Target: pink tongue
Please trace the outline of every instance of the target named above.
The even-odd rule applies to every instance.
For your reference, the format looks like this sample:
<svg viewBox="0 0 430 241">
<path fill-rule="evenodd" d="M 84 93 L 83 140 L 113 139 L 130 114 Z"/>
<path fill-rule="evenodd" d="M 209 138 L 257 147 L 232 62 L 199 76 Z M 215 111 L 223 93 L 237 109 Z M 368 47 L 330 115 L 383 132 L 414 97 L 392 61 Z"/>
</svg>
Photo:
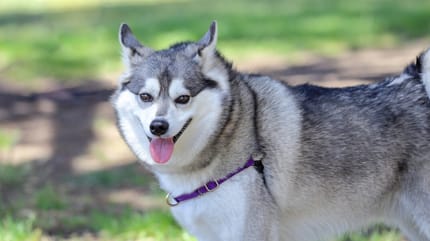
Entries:
<svg viewBox="0 0 430 241">
<path fill-rule="evenodd" d="M 160 163 L 166 163 L 170 158 L 173 152 L 174 147 L 174 143 L 172 138 L 156 138 L 151 141 L 150 146 L 150 151 L 151 155 L 155 162 Z"/>
</svg>

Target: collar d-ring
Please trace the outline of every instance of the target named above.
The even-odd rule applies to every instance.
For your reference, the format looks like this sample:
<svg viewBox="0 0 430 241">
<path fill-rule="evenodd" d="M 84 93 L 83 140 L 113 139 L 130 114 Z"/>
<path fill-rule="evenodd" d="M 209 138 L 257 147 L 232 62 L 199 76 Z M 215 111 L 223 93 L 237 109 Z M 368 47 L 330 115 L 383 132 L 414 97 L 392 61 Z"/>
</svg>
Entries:
<svg viewBox="0 0 430 241">
<path fill-rule="evenodd" d="M 173 206 L 177 206 L 179 203 L 178 201 L 174 199 L 171 195 L 171 193 L 167 193 L 166 197 L 165 198 L 166 203 L 170 206 L 173 207 Z"/>
</svg>

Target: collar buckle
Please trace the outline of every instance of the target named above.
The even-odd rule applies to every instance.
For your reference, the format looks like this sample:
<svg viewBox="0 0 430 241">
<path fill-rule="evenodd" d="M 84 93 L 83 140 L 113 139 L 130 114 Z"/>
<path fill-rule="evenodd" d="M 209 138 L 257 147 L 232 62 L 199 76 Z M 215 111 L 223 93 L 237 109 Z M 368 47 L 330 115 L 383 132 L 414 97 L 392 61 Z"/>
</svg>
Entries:
<svg viewBox="0 0 430 241">
<path fill-rule="evenodd" d="M 202 188 L 203 188 L 206 190 L 203 192 L 202 193 L 200 189 L 198 189 L 199 194 L 202 195 L 208 192 L 211 192 L 218 188 L 220 184 L 219 184 L 218 180 L 212 180 L 214 181 L 210 181 L 205 184 Z"/>
</svg>

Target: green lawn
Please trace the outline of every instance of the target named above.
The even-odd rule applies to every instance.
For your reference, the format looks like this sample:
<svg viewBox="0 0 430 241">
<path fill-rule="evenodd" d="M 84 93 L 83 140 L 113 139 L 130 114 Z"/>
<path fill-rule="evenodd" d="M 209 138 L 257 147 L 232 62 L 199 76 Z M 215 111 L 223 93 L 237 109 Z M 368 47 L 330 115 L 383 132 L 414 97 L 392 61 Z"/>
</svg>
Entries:
<svg viewBox="0 0 430 241">
<path fill-rule="evenodd" d="M 17 1 L 8 0 L 0 2 L 0 75 L 6 80 L 23 82 L 29 84 L 41 78 L 49 78 L 59 82 L 74 82 L 108 75 L 119 70 L 119 47 L 117 41 L 117 30 L 121 22 L 128 22 L 136 34 L 144 43 L 154 48 L 163 48 L 177 41 L 199 39 L 207 29 L 211 20 L 216 19 L 219 23 L 219 48 L 229 57 L 238 60 L 262 53 L 278 54 L 284 56 L 294 52 L 309 51 L 327 54 L 337 53 L 346 49 L 392 46 L 414 38 L 428 37 L 430 32 L 430 1 L 420 0 L 370 0 L 354 1 L 332 0 L 291 0 L 287 1 L 275 0 L 268 1 L 224 0 L 215 1 L 203 0 L 160 1 L 150 0 L 139 1 L 135 0 L 122 1 L 118 0 L 102 1 L 93 0 L 63 1 L 48 0 L 42 1 Z"/>
<path fill-rule="evenodd" d="M 86 216 L 71 216 L 62 220 L 62 225 L 70 230 L 76 230 L 76 234 L 70 234 L 68 238 L 64 238 L 64 240 L 80 240 L 85 239 L 79 236 L 83 234 L 77 230 L 90 230 L 95 234 L 91 234 L 92 238 L 102 241 L 114 240 L 117 241 L 151 241 L 155 240 L 164 241 L 194 241 L 195 239 L 181 229 L 174 221 L 167 211 L 154 211 L 147 213 L 139 213 L 129 210 L 119 213 L 109 213 L 96 211 L 90 213 Z M 0 218 L 0 240 L 5 241 L 43 241 L 48 235 L 43 231 L 43 227 L 37 227 L 42 224 L 36 220 L 34 216 L 23 219 L 19 219 L 8 216 Z"/>
</svg>

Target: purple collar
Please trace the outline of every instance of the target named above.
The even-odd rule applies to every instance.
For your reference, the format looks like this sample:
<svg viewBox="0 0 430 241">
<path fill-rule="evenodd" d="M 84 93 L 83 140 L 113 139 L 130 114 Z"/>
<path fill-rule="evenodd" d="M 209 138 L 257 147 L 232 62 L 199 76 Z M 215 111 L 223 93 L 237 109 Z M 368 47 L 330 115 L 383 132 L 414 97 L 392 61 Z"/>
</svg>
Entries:
<svg viewBox="0 0 430 241">
<path fill-rule="evenodd" d="M 214 191 L 216 189 L 223 183 L 232 177 L 241 172 L 249 167 L 254 165 L 255 161 L 252 157 L 245 163 L 245 165 L 239 168 L 235 171 L 231 173 L 230 173 L 224 177 L 216 180 L 212 180 L 201 186 L 193 191 L 194 192 L 183 194 L 181 195 L 176 197 L 172 197 L 170 193 L 167 194 L 166 199 L 166 203 L 170 206 L 175 206 L 179 204 L 181 202 L 189 200 L 203 195 L 206 193 Z"/>
</svg>

